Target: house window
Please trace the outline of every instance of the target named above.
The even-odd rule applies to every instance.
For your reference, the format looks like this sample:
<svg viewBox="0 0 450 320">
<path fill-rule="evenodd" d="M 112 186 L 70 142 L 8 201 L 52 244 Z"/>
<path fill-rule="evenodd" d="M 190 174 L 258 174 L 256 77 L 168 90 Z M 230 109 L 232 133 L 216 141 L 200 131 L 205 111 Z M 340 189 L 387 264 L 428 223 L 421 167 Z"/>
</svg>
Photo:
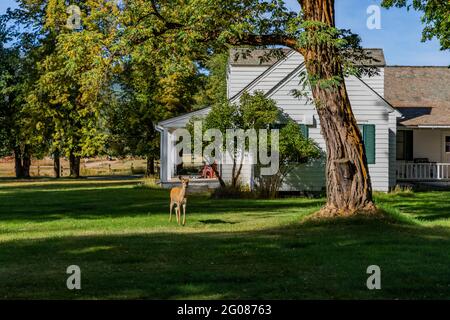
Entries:
<svg viewBox="0 0 450 320">
<path fill-rule="evenodd" d="M 375 125 L 369 124 L 361 124 L 363 125 L 359 125 L 360 130 L 363 137 L 363 141 L 365 146 L 366 155 L 368 163 L 369 164 L 375 164 L 376 160 L 375 138 Z"/>
<path fill-rule="evenodd" d="M 404 130 L 399 130 L 397 133 L 397 144 L 396 142 L 397 155 L 396 159 L 399 160 L 413 161 L 413 131 L 408 130 L 402 131 Z"/>
<path fill-rule="evenodd" d="M 446 153 L 450 153 L 450 136 L 446 136 L 445 139 L 445 149 Z"/>
</svg>

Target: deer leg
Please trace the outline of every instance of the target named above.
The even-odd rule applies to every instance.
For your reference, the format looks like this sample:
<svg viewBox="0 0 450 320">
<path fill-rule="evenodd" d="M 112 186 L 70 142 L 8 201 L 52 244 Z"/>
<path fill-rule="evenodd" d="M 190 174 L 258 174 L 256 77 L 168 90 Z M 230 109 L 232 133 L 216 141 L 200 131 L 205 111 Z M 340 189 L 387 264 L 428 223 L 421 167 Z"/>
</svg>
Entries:
<svg viewBox="0 0 450 320">
<path fill-rule="evenodd" d="M 170 204 L 169 220 L 170 223 L 172 220 L 172 215 L 173 207 L 174 203 L 172 201 Z"/>
<path fill-rule="evenodd" d="M 176 211 L 177 219 L 177 223 L 180 224 L 180 218 L 181 220 L 180 213 L 180 204 L 177 204 Z"/>
<path fill-rule="evenodd" d="M 185 225 L 186 219 L 186 199 L 184 199 L 183 206 L 183 226 Z"/>
</svg>

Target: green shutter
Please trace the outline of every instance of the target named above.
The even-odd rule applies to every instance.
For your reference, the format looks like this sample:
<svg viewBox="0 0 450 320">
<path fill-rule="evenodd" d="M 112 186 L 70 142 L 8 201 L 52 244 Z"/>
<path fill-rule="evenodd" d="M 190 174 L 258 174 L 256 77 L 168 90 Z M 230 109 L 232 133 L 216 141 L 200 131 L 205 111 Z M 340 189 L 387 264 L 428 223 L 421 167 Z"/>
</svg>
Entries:
<svg viewBox="0 0 450 320">
<path fill-rule="evenodd" d="M 368 164 L 375 164 L 376 155 L 375 142 L 375 125 L 370 124 L 366 124 L 362 126 L 363 128 L 363 137 Z"/>
<path fill-rule="evenodd" d="M 309 138 L 309 128 L 304 124 L 300 124 L 300 129 L 302 134 L 305 138 Z"/>
</svg>

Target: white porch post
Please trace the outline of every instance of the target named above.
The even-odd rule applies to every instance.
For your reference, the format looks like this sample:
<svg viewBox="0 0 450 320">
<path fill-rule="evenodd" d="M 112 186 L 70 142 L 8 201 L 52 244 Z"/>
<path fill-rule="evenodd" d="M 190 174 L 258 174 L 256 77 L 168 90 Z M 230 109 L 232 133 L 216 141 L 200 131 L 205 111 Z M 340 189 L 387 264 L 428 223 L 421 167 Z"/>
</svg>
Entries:
<svg viewBox="0 0 450 320">
<path fill-rule="evenodd" d="M 167 166 L 166 173 L 166 181 L 170 181 L 172 177 L 174 160 L 174 152 L 173 135 L 174 134 L 170 133 L 168 129 L 165 129 L 167 135 L 166 146 L 167 153 L 166 158 L 167 159 L 166 164 L 167 162 L 166 168 Z"/>
<path fill-rule="evenodd" d="M 161 133 L 160 140 L 160 180 L 162 183 L 170 181 L 171 175 L 172 175 L 173 153 L 172 135 L 167 128 L 159 127 L 158 125 L 157 130 Z"/>
</svg>

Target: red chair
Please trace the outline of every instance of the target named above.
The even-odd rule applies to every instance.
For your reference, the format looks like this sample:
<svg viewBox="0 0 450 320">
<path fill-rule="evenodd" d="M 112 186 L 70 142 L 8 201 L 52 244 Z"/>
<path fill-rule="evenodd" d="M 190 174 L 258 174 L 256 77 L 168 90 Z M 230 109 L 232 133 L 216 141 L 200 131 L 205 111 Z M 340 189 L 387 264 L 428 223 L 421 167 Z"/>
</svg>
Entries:
<svg viewBox="0 0 450 320">
<path fill-rule="evenodd" d="M 212 166 L 205 164 L 201 170 L 200 171 L 200 177 L 203 178 L 207 179 L 211 179 L 215 178 L 215 173 L 212 167 Z"/>
</svg>

